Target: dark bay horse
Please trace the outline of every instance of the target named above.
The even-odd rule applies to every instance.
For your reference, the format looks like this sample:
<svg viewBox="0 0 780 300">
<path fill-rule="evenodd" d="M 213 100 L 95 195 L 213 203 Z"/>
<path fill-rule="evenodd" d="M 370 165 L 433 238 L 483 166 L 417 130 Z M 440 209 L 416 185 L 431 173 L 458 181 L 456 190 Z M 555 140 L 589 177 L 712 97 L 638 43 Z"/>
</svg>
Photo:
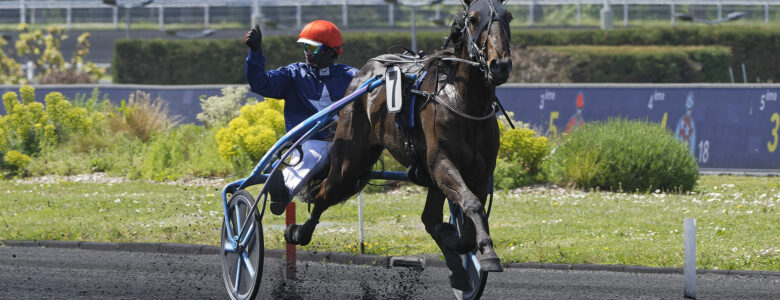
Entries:
<svg viewBox="0 0 780 300">
<path fill-rule="evenodd" d="M 411 166 L 417 183 L 427 186 L 428 192 L 422 218 L 426 230 L 440 247 L 453 274 L 450 279 L 453 286 L 462 290 L 469 289 L 459 255 L 478 248 L 481 252 L 480 263 L 483 271 L 500 272 L 502 268 L 489 234 L 488 222 L 484 207 L 499 148 L 499 132 L 496 118 L 495 87 L 506 82 L 511 68 L 508 24 L 512 17 L 500 0 L 465 0 L 468 9 L 456 17 L 450 38 L 454 47 L 412 62 L 401 64 L 401 68 L 412 69 L 417 65 L 427 72 L 418 89 L 428 97 L 419 97 L 414 108 L 414 121 L 419 125 L 408 131 L 396 126 L 395 115 L 387 111 L 384 87 L 377 88 L 344 108 L 340 113 L 330 154 L 330 169 L 320 188 L 312 196 L 314 206 L 309 220 L 302 225 L 291 225 L 285 232 L 285 239 L 292 244 L 304 245 L 308 244 L 323 212 L 332 205 L 340 203 L 361 190 L 368 181 L 372 166 L 378 159 L 383 149 L 387 149 L 398 161 L 407 167 Z M 383 55 L 364 65 L 356 75 L 347 91 L 348 95 L 371 77 L 386 73 L 388 62 L 402 58 L 397 55 Z M 460 206 L 467 220 L 462 237 L 458 238 L 454 226 L 442 221 L 445 196 Z M 410 143 L 414 145 L 413 152 L 408 148 Z"/>
</svg>

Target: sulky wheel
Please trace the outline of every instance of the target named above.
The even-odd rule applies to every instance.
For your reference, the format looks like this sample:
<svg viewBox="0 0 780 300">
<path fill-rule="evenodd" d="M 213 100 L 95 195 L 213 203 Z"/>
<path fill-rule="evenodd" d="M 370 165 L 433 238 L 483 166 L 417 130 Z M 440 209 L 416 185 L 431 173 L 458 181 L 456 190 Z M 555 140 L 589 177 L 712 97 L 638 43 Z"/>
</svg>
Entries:
<svg viewBox="0 0 780 300">
<path fill-rule="evenodd" d="M 472 287 L 472 291 L 465 292 L 453 288 L 453 291 L 457 299 L 462 300 L 480 299 L 485 287 L 488 275 L 488 272 L 481 271 L 477 256 L 477 249 L 471 252 L 460 256 L 466 270 Z M 463 229 L 463 224 L 464 220 L 462 211 L 458 205 L 452 205 L 450 200 L 450 223 L 454 225 L 457 229 L 458 236 L 460 236 Z"/>
<path fill-rule="evenodd" d="M 252 299 L 256 296 L 260 286 L 263 267 L 264 245 L 262 225 L 256 212 L 252 217 L 246 216 L 253 202 L 253 198 L 250 193 L 244 190 L 240 190 L 233 194 L 228 204 L 227 222 L 223 221 L 221 240 L 221 260 L 224 282 L 230 298 L 235 300 Z M 249 236 L 242 248 L 238 232 L 246 222 L 254 222 L 248 227 Z M 226 226 L 230 226 L 232 233 L 236 236 L 230 237 Z"/>
</svg>

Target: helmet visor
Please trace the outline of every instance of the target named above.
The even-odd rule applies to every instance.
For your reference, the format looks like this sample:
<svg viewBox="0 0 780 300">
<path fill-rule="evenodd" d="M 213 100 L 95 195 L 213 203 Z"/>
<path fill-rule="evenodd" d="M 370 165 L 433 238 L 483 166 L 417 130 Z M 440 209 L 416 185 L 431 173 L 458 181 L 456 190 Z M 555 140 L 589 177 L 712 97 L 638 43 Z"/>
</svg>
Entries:
<svg viewBox="0 0 780 300">
<path fill-rule="evenodd" d="M 299 45 L 304 51 L 304 52 L 307 56 L 310 55 L 314 55 L 318 53 L 322 47 L 322 45 L 314 45 L 306 43 L 299 43 Z"/>
</svg>

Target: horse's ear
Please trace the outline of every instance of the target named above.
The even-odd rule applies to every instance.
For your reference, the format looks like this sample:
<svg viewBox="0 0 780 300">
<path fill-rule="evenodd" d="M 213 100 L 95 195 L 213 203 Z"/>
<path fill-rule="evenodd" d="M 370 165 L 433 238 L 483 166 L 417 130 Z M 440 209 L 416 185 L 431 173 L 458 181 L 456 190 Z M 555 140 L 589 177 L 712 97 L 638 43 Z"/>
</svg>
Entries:
<svg viewBox="0 0 780 300">
<path fill-rule="evenodd" d="M 462 0 L 466 7 L 469 7 L 472 2 L 477 0 Z"/>
</svg>

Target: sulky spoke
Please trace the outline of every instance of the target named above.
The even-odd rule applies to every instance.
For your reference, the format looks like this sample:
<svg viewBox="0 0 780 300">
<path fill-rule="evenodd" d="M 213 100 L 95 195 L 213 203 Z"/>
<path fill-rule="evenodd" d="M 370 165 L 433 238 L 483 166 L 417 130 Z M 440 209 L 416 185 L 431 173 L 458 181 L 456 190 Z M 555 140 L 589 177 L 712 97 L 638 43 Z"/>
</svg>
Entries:
<svg viewBox="0 0 780 300">
<path fill-rule="evenodd" d="M 240 282 L 241 266 L 242 260 L 238 258 L 237 263 L 236 276 L 235 283 L 234 292 L 237 296 L 238 294 Z"/>
<path fill-rule="evenodd" d="M 241 227 L 241 222 L 240 217 L 241 219 L 240 213 L 239 206 L 237 203 L 235 206 L 235 215 L 236 231 L 239 236 L 242 225 Z"/>
<path fill-rule="evenodd" d="M 246 253 L 247 252 L 243 252 L 242 255 L 244 262 L 245 265 L 248 271 L 250 278 L 254 278 L 256 273 L 254 268 Z"/>
</svg>

